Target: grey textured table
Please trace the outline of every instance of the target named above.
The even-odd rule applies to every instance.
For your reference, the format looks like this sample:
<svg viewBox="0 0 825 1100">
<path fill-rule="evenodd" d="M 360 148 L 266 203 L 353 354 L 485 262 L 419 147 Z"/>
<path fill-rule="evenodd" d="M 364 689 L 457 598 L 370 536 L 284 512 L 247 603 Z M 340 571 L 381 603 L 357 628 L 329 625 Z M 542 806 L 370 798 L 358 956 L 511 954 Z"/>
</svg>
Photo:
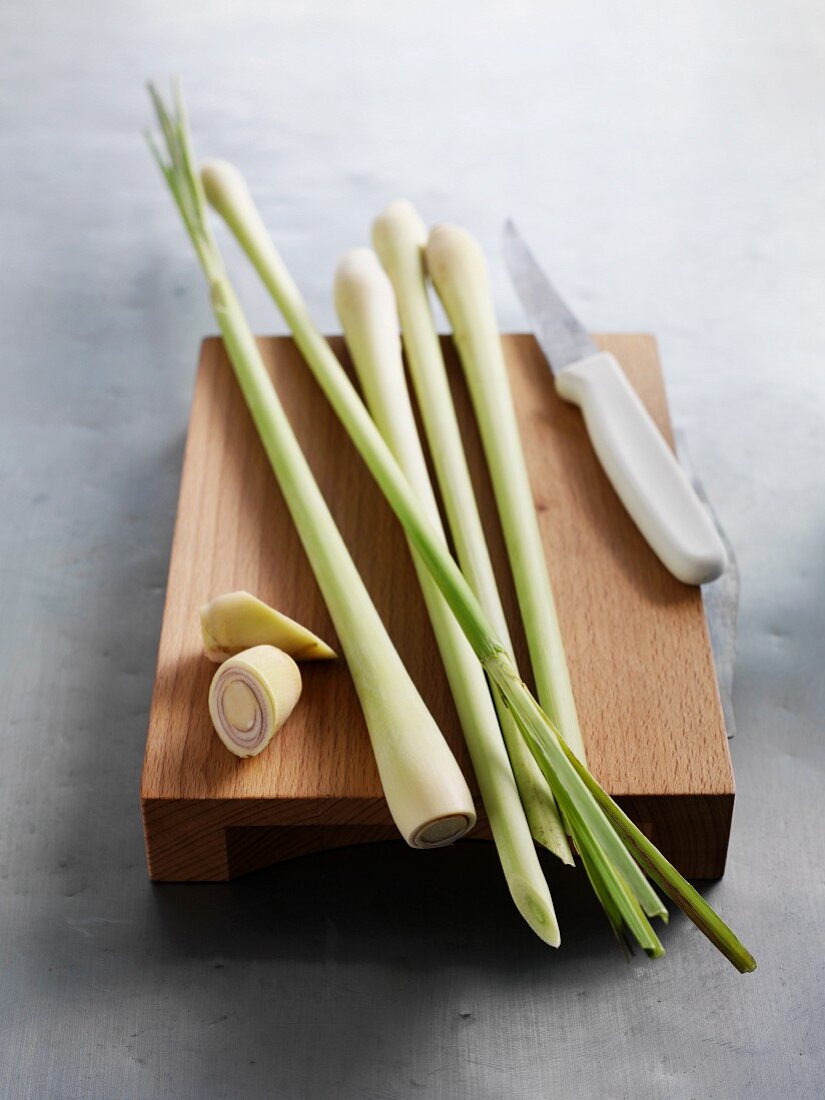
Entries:
<svg viewBox="0 0 825 1100">
<path fill-rule="evenodd" d="M 0 322 L 2 326 L 0 785 L 0 1093 L 9 1098 L 282 1098 L 819 1097 L 823 1092 L 825 858 L 822 823 L 825 571 L 823 298 L 825 265 L 825 14 L 804 0 L 589 3 L 311 4 L 5 0 L 0 8 Z M 496 259 L 501 219 L 515 214 L 574 305 L 596 330 L 653 330 L 660 338 L 674 415 L 739 553 L 744 585 L 735 686 L 737 801 L 728 875 L 707 892 L 758 955 L 760 971 L 740 978 L 682 918 L 671 921 L 664 961 L 624 963 L 582 884 L 557 889 L 565 945 L 552 954 L 519 923 L 488 845 L 421 855 L 394 844 L 304 859 L 226 886 L 151 886 L 146 879 L 137 791 L 197 342 L 213 326 L 194 258 L 138 135 L 148 117 L 143 78 L 183 72 L 200 149 L 243 165 L 314 312 L 332 330 L 332 264 L 345 247 L 364 242 L 372 215 L 398 193 L 414 198 L 428 219 L 467 223 Z M 281 332 L 280 323 L 244 265 L 232 267 L 257 329 Z M 503 328 L 525 323 L 497 262 L 496 291 Z"/>
</svg>

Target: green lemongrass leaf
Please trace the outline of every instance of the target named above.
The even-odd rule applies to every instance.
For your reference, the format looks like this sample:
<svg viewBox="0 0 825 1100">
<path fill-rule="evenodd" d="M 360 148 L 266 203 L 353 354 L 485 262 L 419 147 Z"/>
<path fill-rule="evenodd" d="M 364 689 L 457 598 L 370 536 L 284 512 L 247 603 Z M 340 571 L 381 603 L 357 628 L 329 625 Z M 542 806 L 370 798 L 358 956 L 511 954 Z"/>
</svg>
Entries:
<svg viewBox="0 0 825 1100">
<path fill-rule="evenodd" d="M 664 950 L 639 902 L 635 892 L 600 843 L 600 839 L 590 827 L 570 789 L 562 783 L 554 782 L 553 787 L 560 808 L 571 829 L 574 840 L 582 858 L 587 861 L 591 882 L 597 881 L 600 887 L 596 892 L 614 929 L 616 923 L 638 942 L 641 948 L 651 957 L 660 957 Z M 621 867 L 639 871 L 632 859 L 621 859 Z M 659 905 L 658 916 L 663 910 L 660 900 L 656 898 Z M 607 895 L 609 902 L 606 906 L 603 894 Z"/>
<path fill-rule="evenodd" d="M 162 97 L 153 82 L 148 82 L 147 88 L 150 95 L 157 119 L 161 127 L 170 156 L 174 158 L 175 154 L 176 141 L 174 125 Z"/>
<path fill-rule="evenodd" d="M 577 853 L 593 890 L 604 911 L 610 926 L 627 959 L 632 953 L 632 946 L 625 932 L 621 912 L 599 870 L 592 860 L 586 848 Z"/>
<path fill-rule="evenodd" d="M 209 279 L 214 280 L 224 269 L 209 228 L 206 213 L 207 205 L 202 190 L 191 148 L 191 138 L 187 126 L 183 140 L 181 136 L 179 118 L 172 119 L 159 93 L 150 82 L 147 87 L 154 106 L 169 159 L 165 161 L 161 148 L 150 131 L 146 133 L 146 139 L 153 157 L 167 182 L 188 234 Z M 176 94 L 181 95 L 178 85 Z"/>
<path fill-rule="evenodd" d="M 667 910 L 584 783 L 562 749 L 560 735 L 523 683 L 513 674 L 507 660 L 488 663 L 488 671 L 492 671 L 497 683 L 501 684 L 501 668 L 505 668 L 504 675 L 514 677 L 508 697 L 523 734 L 540 767 L 550 784 L 557 801 L 573 832 L 573 839 L 580 848 L 581 832 L 592 833 L 604 851 L 605 856 L 616 869 L 638 900 L 644 912 L 650 917 L 659 917 L 666 922 L 668 918 Z"/>
<path fill-rule="evenodd" d="M 178 186 L 185 181 L 186 174 L 184 161 L 178 138 L 175 124 L 160 94 L 154 84 L 148 83 L 148 89 L 165 142 L 171 163 L 170 167 Z"/>
<path fill-rule="evenodd" d="M 548 782 L 538 767 L 519 727 L 515 716 L 497 685 L 490 679 L 490 686 L 509 758 L 515 774 L 521 798 L 534 840 L 553 854 L 566 866 L 575 866 L 565 826 Z M 528 769 L 527 762 L 534 766 Z"/>
<path fill-rule="evenodd" d="M 161 147 L 152 131 L 147 129 L 143 134 L 155 162 L 163 175 L 171 191 L 180 212 L 184 214 L 178 177 L 174 169 L 165 159 Z"/>
<path fill-rule="evenodd" d="M 634 938 L 649 957 L 654 958 L 664 955 L 664 949 L 628 883 L 606 857 L 592 834 L 584 828 L 573 833 L 582 858 L 590 864 L 591 880 L 595 874 L 610 899 L 610 907 L 605 910 L 612 923 L 611 912 L 618 913 L 622 925 L 628 934 Z M 575 818 L 575 811 L 563 796 L 559 804 L 566 815 L 569 811 Z"/>
<path fill-rule="evenodd" d="M 580 762 L 570 748 L 560 738 L 560 744 L 568 759 L 596 800 L 610 819 L 635 858 L 646 872 L 726 958 L 742 973 L 753 972 L 757 966 L 755 959 L 729 927 L 690 883 L 683 877 L 621 809 Z"/>
<path fill-rule="evenodd" d="M 193 148 L 190 128 L 180 80 L 176 79 L 174 83 L 174 92 L 176 107 L 176 117 L 175 126 L 185 171 L 187 182 L 190 187 L 193 205 L 199 216 L 201 222 L 206 228 L 207 222 L 206 213 L 208 206 Z"/>
<path fill-rule="evenodd" d="M 179 181 L 174 172 L 162 159 L 160 150 L 152 134 L 147 134 L 146 138 L 153 155 L 157 162 L 159 167 L 165 178 L 168 186 L 190 239 L 195 243 L 195 232 L 181 190 Z"/>
<path fill-rule="evenodd" d="M 173 174 L 164 159 L 160 146 L 151 130 L 148 129 L 144 131 L 144 136 L 150 150 L 155 161 L 170 187 L 174 187 Z"/>
</svg>

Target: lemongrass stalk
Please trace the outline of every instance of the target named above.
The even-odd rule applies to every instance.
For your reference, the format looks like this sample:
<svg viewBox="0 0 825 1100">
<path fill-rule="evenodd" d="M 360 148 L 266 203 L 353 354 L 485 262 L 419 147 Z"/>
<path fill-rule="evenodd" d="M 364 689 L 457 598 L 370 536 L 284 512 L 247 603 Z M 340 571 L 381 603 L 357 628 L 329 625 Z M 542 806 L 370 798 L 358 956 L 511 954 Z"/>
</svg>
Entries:
<svg viewBox="0 0 825 1100">
<path fill-rule="evenodd" d="M 586 786 L 557 730 L 523 683 L 438 531 L 434 530 L 422 511 L 416 497 L 342 367 L 313 324 L 302 299 L 269 238 L 254 239 L 262 224 L 239 172 L 221 168 L 211 173 L 209 201 L 222 212 L 271 289 L 305 358 L 417 552 L 426 563 L 483 666 L 501 690 L 573 831 L 574 839 L 586 846 L 601 888 L 609 893 L 612 910 L 620 915 L 624 931 L 633 932 L 641 924 L 641 943 L 651 955 L 663 951 L 645 917 L 666 912 L 592 792 L 597 783 L 589 774 Z M 161 165 L 188 226 L 187 207 L 191 204 L 190 191 L 200 195 L 200 184 L 189 178 L 186 195 L 179 199 L 178 176 L 191 177 L 194 169 L 185 118 L 180 106 L 177 118 L 168 122 L 161 111 L 163 131 L 172 130 L 173 166 Z M 250 332 L 234 313 L 220 317 L 232 360 L 248 367 L 258 349 Z M 261 402 L 255 421 L 270 457 L 285 417 L 276 399 L 273 407 L 256 384 L 254 406 Z M 660 855 L 656 871 L 668 885 L 668 891 L 692 919 L 695 914 L 685 880 Z M 730 930 L 717 916 L 713 934 L 735 964 L 750 969 L 754 962 Z M 258 352 L 254 373 L 257 382 L 263 383 L 266 373 Z M 203 264 L 201 232 L 189 230 Z M 610 806 L 614 821 L 618 814 L 607 794 L 599 788 L 599 800 Z M 242 369 L 238 375 L 243 391 L 248 372 Z M 708 932 L 707 922 L 696 922 L 701 931 Z M 197 218 L 203 218 L 198 198 Z M 226 309 L 218 294 L 217 307 Z"/>
<path fill-rule="evenodd" d="M 373 222 L 372 243 L 393 286 L 398 306 L 405 352 L 459 564 L 508 653 L 515 659 L 509 632 L 474 493 L 439 340 L 431 312 L 422 257 L 427 240 L 427 229 L 411 203 L 398 199 Z M 494 692 L 505 742 L 533 837 L 566 863 L 574 862 L 552 793 L 498 690 Z"/>
<path fill-rule="evenodd" d="M 457 621 L 419 554 L 412 550 L 414 564 L 465 737 L 499 857 L 511 895 L 526 921 L 545 942 L 558 947 L 560 936 L 550 894 L 540 866 L 502 737 L 495 709 L 484 672 Z M 433 527 L 444 532 L 427 468 L 404 375 L 395 302 L 391 284 L 373 252 L 362 247 L 345 254 L 335 274 L 335 305 L 367 404 L 378 427 L 414 489 Z M 520 745 L 525 744 L 516 728 Z"/>
<path fill-rule="evenodd" d="M 238 653 L 259 645 L 272 646 L 288 654 L 296 660 L 307 661 L 335 659 L 335 651 L 308 629 L 246 591 L 240 590 L 220 595 L 200 608 L 200 617 L 205 656 L 218 663 Z"/>
<path fill-rule="evenodd" d="M 168 161 L 154 143 L 153 151 L 177 204 L 206 276 L 212 305 L 232 366 L 331 616 L 358 693 L 390 812 L 402 835 L 411 846 L 423 848 L 450 843 L 466 833 L 475 823 L 476 816 L 470 791 L 454 757 L 395 650 L 325 502 L 274 389 L 257 344 L 230 283 L 208 223 L 206 203 L 192 153 L 184 109 L 179 97 L 174 116 L 169 114 L 156 93 L 154 100 L 168 152 Z"/>
<path fill-rule="evenodd" d="M 485 260 L 480 247 L 466 231 L 452 226 L 438 226 L 431 232 L 426 248 L 426 266 L 449 318 L 476 414 L 506 542 L 538 694 L 543 708 L 581 760 L 586 758 L 543 547 L 494 310 Z"/>
<path fill-rule="evenodd" d="M 224 661 L 215 673 L 210 686 L 208 701 L 213 725 L 224 745 L 236 756 L 245 757 L 257 755 L 264 750 L 292 712 L 300 697 L 302 682 L 298 666 L 288 654 L 270 645 L 259 645 L 235 655 Z"/>
</svg>

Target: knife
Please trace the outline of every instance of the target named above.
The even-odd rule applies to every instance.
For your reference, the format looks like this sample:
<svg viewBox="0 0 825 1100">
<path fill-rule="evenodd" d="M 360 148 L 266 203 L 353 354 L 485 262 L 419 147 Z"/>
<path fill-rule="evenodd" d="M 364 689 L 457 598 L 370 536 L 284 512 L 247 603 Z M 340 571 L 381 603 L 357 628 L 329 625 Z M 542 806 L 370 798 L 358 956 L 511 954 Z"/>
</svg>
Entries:
<svg viewBox="0 0 825 1100">
<path fill-rule="evenodd" d="M 724 572 L 728 561 L 725 548 L 711 519 L 696 494 L 688 478 L 613 355 L 598 348 L 558 294 L 523 241 L 511 220 L 504 227 L 504 254 L 515 288 L 554 376 L 556 390 L 561 398 L 580 407 L 591 442 L 609 481 L 649 545 L 672 574 L 684 583 L 696 585 L 714 580 Z"/>
</svg>

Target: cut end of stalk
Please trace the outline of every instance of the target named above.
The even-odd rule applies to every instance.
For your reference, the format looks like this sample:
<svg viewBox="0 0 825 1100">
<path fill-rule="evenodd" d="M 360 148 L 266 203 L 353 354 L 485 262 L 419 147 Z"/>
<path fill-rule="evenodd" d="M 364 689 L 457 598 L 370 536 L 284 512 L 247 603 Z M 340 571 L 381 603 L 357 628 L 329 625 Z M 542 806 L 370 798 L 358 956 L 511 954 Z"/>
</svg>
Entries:
<svg viewBox="0 0 825 1100">
<path fill-rule="evenodd" d="M 561 940 L 559 927 L 549 891 L 540 892 L 531 884 L 520 878 L 513 878 L 509 884 L 514 903 L 525 920 L 542 941 L 555 948 L 560 947 Z"/>
<path fill-rule="evenodd" d="M 474 819 L 462 814 L 457 814 L 436 819 L 423 825 L 409 840 L 410 845 L 415 848 L 426 849 L 446 846 L 455 842 L 465 835 L 474 826 Z"/>
<path fill-rule="evenodd" d="M 237 757 L 257 756 L 267 746 L 276 732 L 289 717 L 301 694 L 301 677 L 297 666 L 290 656 L 271 646 L 257 646 L 225 661 L 213 676 L 209 694 L 209 711 L 216 731 L 226 747 Z"/>
<path fill-rule="evenodd" d="M 554 803 L 550 804 L 548 795 L 549 785 L 546 790 L 539 790 L 533 803 L 529 803 L 526 811 L 533 838 L 536 844 L 560 860 L 563 865 L 571 867 L 576 866 L 574 855 Z"/>
</svg>

